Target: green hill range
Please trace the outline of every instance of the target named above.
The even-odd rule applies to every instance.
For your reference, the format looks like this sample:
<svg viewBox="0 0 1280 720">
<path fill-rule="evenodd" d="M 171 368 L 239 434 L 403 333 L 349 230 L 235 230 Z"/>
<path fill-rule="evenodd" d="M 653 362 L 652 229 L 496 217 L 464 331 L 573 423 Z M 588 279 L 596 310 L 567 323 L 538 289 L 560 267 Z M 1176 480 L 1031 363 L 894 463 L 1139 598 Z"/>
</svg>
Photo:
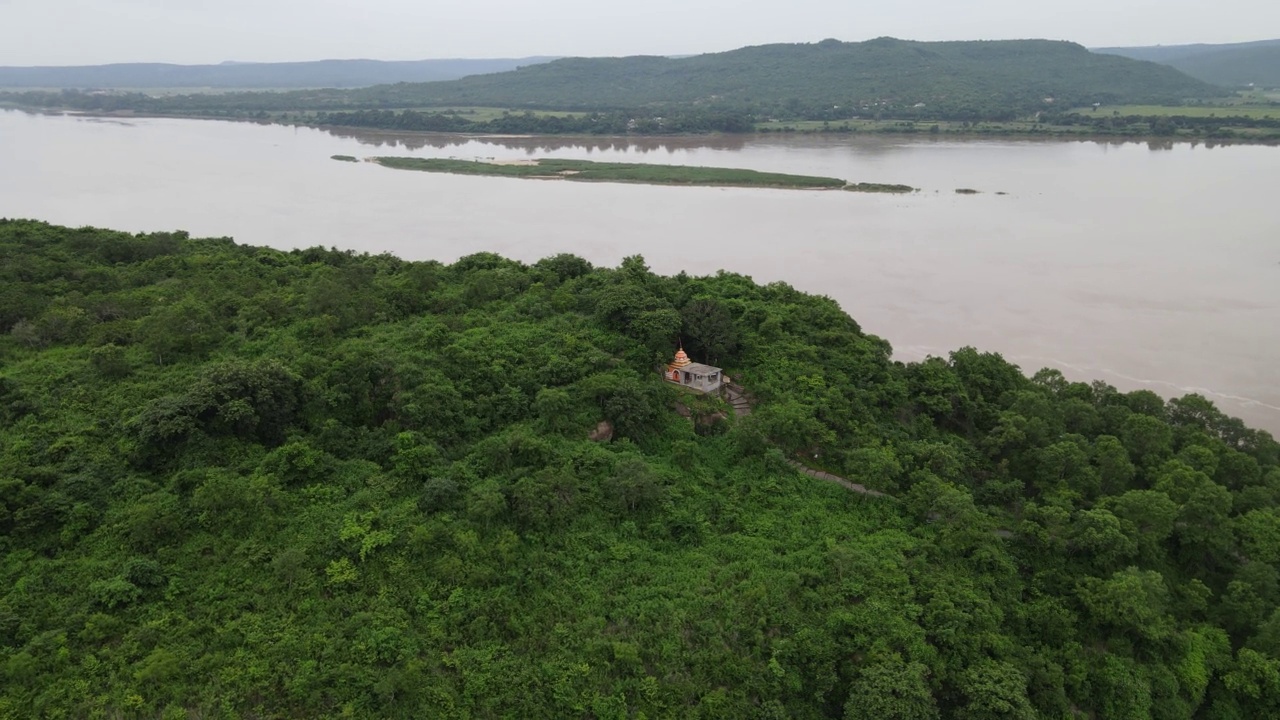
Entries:
<svg viewBox="0 0 1280 720">
<path fill-rule="evenodd" d="M 664 103 L 693 103 L 785 109 L 824 105 L 866 108 L 914 106 L 921 103 L 942 108 L 1045 108 L 1047 98 L 1064 105 L 1119 102 L 1163 103 L 1222 95 L 1221 90 L 1156 64 L 1092 53 L 1079 44 L 1042 40 L 949 42 L 920 42 L 882 38 L 854 44 L 831 40 L 810 44 L 773 44 L 689 57 L 568 58 L 511 71 L 445 82 L 369 88 L 351 92 L 352 100 L 411 106 L 467 105 L 559 109 L 592 109 L 634 107 Z"/>
<path fill-rule="evenodd" d="M 272 113 L 376 111 L 487 107 L 513 110 L 572 111 L 609 114 L 605 119 L 553 118 L 541 132 L 593 132 L 592 123 L 603 122 L 610 132 L 628 132 L 627 121 L 633 118 L 674 131 L 741 131 L 772 117 L 815 120 L 892 117 L 971 120 L 1005 120 L 1091 104 L 1177 104 L 1227 96 L 1229 92 L 1159 64 L 1092 52 L 1075 43 L 1041 40 L 953 42 L 919 42 L 882 38 L 853 44 L 830 40 L 809 44 L 774 44 L 688 57 L 568 58 L 444 82 L 392 84 L 345 90 L 336 89 L 265 93 L 233 93 L 151 97 L 141 94 L 85 93 L 24 93 L 0 97 L 12 103 L 88 110 L 269 117 Z M 346 117 L 344 123 L 429 130 L 473 129 L 460 117 L 410 118 L 404 122 L 380 118 Z"/>
<path fill-rule="evenodd" d="M 735 274 L 656 276 L 637 255 L 607 269 L 566 254 L 527 264 L 480 252 L 447 265 L 315 248 L 287 252 L 174 233 L 137 234 L 0 219 L 0 596 L 0 718 L 425 718 L 1059 720 L 1070 718 L 1270 718 L 1280 716 L 1280 445 L 1194 395 L 1170 401 L 1042 371 L 1029 378 L 998 355 L 967 348 L 917 363 L 894 362 L 888 342 L 868 334 L 831 300 Z M 693 359 L 723 368 L 745 392 L 728 398 L 690 394 L 658 373 L 682 342 Z"/>
<path fill-rule="evenodd" d="M 1280 39 L 1245 43 L 1227 44 L 1201 44 L 1166 46 L 1098 48 L 1094 52 L 1111 54 L 1168 65 L 1203 81 L 1226 87 L 1243 87 L 1251 85 L 1262 88 L 1280 88 Z"/>
</svg>

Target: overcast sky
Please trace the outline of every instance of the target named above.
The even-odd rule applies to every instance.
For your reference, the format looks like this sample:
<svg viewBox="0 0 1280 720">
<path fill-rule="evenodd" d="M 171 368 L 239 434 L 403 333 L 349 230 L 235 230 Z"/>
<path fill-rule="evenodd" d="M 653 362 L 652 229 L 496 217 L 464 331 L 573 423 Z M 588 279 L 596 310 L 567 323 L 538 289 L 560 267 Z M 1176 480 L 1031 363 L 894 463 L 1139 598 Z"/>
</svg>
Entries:
<svg viewBox="0 0 1280 720">
<path fill-rule="evenodd" d="M 217 63 L 225 60 L 278 61 L 335 58 L 418 59 L 452 57 L 519 57 L 538 55 L 690 54 L 772 42 L 811 42 L 830 37 L 851 41 L 887 36 L 919 40 L 1037 38 L 1069 39 L 1091 46 L 1245 41 L 1280 36 L 1280 0 L 1069 0 L 1062 2 L 1027 0 L 647 0 L 622 3 L 608 0 L 273 0 L 0 0 L 0 65 L 64 65 L 121 62 Z"/>
</svg>

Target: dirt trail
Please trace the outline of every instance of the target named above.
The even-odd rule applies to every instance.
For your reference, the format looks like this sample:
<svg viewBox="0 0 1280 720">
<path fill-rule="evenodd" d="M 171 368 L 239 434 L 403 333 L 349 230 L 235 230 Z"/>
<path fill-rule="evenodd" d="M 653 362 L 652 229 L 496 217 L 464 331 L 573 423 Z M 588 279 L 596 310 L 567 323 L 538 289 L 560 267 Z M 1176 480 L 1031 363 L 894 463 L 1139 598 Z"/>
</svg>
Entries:
<svg viewBox="0 0 1280 720">
<path fill-rule="evenodd" d="M 837 484 L 851 491 L 861 494 L 876 497 L 889 497 L 885 493 L 873 490 L 862 485 L 832 474 L 809 467 L 789 457 L 786 461 L 793 467 L 804 474 L 814 478 Z M 736 416 L 741 417 L 751 414 L 751 402 L 745 393 L 745 388 L 735 385 L 726 385 L 725 390 L 725 397 L 733 408 Z"/>
</svg>

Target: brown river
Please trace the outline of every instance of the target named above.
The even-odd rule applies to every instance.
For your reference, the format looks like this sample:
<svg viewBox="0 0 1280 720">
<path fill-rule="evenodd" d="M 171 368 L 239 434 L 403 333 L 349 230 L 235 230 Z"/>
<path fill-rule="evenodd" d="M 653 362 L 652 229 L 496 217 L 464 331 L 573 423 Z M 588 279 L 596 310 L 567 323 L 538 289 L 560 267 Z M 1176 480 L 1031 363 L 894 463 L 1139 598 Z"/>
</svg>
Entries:
<svg viewBox="0 0 1280 720">
<path fill-rule="evenodd" d="M 1073 379 L 1101 379 L 1125 390 L 1147 388 L 1169 397 L 1197 391 L 1246 423 L 1280 433 L 1280 147 L 1114 144 L 1085 141 L 954 140 L 821 136 L 655 139 L 469 138 L 324 131 L 228 122 L 157 119 L 106 120 L 0 111 L 0 215 L 138 231 L 174 229 L 282 248 L 322 245 L 446 262 L 483 249 L 527 261 L 566 251 L 607 266 L 641 253 L 656 272 L 711 273 L 723 269 L 833 297 L 869 331 L 889 339 L 901 360 L 944 354 L 965 344 L 999 352 L 1029 372 L 1050 365 Z M 749 168 L 916 186 L 922 192 L 907 196 L 763 189 L 684 188 L 457 176 L 407 172 L 330 160 L 332 154 L 514 159 L 546 156 Z M 956 188 L 976 188 L 981 194 L 957 195 Z"/>
</svg>

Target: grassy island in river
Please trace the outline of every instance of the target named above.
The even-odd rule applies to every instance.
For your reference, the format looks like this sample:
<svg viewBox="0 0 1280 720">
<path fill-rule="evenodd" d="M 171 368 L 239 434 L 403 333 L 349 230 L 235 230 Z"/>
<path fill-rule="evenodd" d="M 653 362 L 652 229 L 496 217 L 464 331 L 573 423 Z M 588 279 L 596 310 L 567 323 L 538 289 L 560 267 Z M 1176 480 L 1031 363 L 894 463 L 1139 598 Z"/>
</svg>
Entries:
<svg viewBox="0 0 1280 720">
<path fill-rule="evenodd" d="M 764 172 L 748 169 L 669 165 L 641 163 L 622 163 L 559 159 L 543 159 L 501 162 L 490 162 L 435 158 L 377 157 L 371 160 L 388 168 L 433 172 L 558 180 L 624 182 L 664 185 L 688 185 L 730 187 L 760 187 L 806 189 L 841 189 L 880 192 L 912 192 L 916 189 L 909 186 L 866 183 L 852 184 L 837 178 Z"/>
</svg>

